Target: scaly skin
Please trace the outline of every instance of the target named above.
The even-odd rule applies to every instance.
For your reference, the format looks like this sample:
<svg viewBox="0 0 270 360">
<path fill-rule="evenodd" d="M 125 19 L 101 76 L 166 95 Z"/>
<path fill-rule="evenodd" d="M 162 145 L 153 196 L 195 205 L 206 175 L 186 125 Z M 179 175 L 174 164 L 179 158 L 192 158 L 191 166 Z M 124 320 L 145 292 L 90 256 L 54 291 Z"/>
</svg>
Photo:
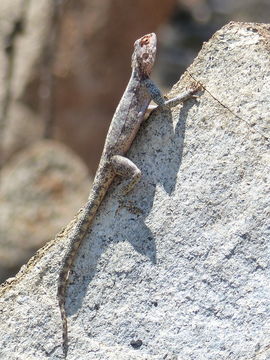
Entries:
<svg viewBox="0 0 270 360">
<path fill-rule="evenodd" d="M 165 101 L 162 95 L 158 89 L 149 78 L 155 60 L 157 39 L 155 33 L 145 35 L 134 43 L 134 51 L 132 57 L 132 72 L 130 80 L 113 117 L 107 136 L 100 162 L 89 197 L 87 202 L 73 231 L 60 272 L 58 282 L 58 298 L 62 321 L 62 345 L 65 358 L 68 350 L 68 337 L 67 320 L 65 306 L 66 289 L 68 284 L 69 274 L 76 256 L 79 247 L 85 237 L 90 229 L 90 226 L 107 191 L 115 176 L 118 175 L 129 179 L 129 183 L 125 188 L 124 194 L 129 192 L 140 179 L 141 173 L 134 163 L 127 159 L 124 155 L 129 149 L 143 120 L 149 104 L 152 99 L 160 106 L 170 106 L 171 100 Z M 191 97 L 198 90 L 195 88 L 188 91 L 177 99 L 173 104 L 174 105 Z"/>
</svg>

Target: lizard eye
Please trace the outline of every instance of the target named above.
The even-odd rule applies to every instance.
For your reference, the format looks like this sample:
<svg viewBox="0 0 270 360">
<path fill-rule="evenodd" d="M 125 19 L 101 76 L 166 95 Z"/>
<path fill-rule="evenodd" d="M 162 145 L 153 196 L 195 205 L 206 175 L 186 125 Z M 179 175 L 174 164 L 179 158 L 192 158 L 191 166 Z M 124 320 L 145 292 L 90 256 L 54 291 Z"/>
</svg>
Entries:
<svg viewBox="0 0 270 360">
<path fill-rule="evenodd" d="M 144 36 L 142 39 L 141 38 L 140 45 L 141 47 L 145 45 L 148 45 L 149 43 L 149 35 Z"/>
</svg>

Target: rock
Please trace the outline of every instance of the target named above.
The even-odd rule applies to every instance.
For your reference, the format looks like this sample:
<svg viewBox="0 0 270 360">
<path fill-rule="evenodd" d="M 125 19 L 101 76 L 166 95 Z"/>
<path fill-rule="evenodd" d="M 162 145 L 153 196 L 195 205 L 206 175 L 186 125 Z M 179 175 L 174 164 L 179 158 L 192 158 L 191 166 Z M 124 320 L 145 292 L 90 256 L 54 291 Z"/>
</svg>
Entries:
<svg viewBox="0 0 270 360">
<path fill-rule="evenodd" d="M 4 281 L 11 273 L 15 274 L 19 268 L 23 264 L 33 255 L 35 251 L 43 245 L 71 219 L 73 214 L 87 199 L 90 187 L 90 182 L 87 169 L 80 159 L 64 146 L 52 141 L 42 141 L 31 146 L 12 159 L 3 169 L 1 175 L 0 200 L 0 281 Z"/>
<path fill-rule="evenodd" d="M 0 1 L 0 11 L 1 15 L 0 24 L 0 40 L 3 45 L 2 51 L 0 53 L 0 77 L 1 81 L 0 100 L 0 166 L 4 164 L 12 155 L 25 147 L 41 138 L 45 126 L 42 119 L 37 113 L 33 111 L 33 102 L 37 108 L 38 101 L 39 85 L 36 81 L 41 56 L 49 29 L 52 10 L 52 3 L 45 0 L 35 1 L 15 0 L 11 2 L 7 0 Z M 36 96 L 30 107 L 27 98 L 29 98 L 29 91 Z M 29 90 L 33 88 L 33 81 L 35 84 L 35 90 Z"/>
<path fill-rule="evenodd" d="M 81 247 L 73 269 L 66 302 L 70 342 L 68 359 L 206 359 L 210 360 L 241 359 L 268 359 L 270 354 L 268 337 L 270 297 L 269 292 L 269 255 L 267 251 L 269 244 L 269 132 L 268 128 L 270 99 L 269 44 L 269 24 L 230 23 L 217 32 L 203 47 L 198 57 L 169 95 L 176 95 L 191 84 L 194 78 L 204 85 L 199 97 L 169 111 L 155 111 L 140 131 L 128 155 L 143 171 L 142 181 L 127 198 L 121 199 L 117 180 L 113 185 L 99 211 L 92 228 Z M 16 358 L 62 359 L 61 324 L 56 293 L 56 286 L 59 270 L 76 217 L 69 226 L 35 255 L 14 279 L 2 286 L 1 293 L 0 349 L 1 359 L 10 359 L 10 353 Z"/>
</svg>

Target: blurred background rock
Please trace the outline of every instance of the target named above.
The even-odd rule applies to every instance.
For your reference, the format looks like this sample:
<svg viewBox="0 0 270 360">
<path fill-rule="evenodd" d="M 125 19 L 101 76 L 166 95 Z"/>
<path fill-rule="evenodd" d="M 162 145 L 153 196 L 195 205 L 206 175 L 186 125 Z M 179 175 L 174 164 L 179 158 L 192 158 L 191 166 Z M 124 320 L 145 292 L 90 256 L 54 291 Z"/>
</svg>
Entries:
<svg viewBox="0 0 270 360">
<path fill-rule="evenodd" d="M 175 83 L 200 50 L 203 42 L 208 40 L 216 30 L 230 21 L 268 22 L 270 6 L 269 0 L 128 0 L 12 0 L 2 0 L 0 4 L 0 77 L 2 85 L 0 91 L 0 163 L 1 167 L 0 192 L 0 281 L 12 276 L 29 257 L 67 223 L 87 198 L 91 182 L 96 170 L 106 134 L 112 116 L 130 75 L 130 58 L 135 40 L 147 32 L 157 32 L 159 41 L 158 55 L 153 78 L 164 91 Z"/>
</svg>

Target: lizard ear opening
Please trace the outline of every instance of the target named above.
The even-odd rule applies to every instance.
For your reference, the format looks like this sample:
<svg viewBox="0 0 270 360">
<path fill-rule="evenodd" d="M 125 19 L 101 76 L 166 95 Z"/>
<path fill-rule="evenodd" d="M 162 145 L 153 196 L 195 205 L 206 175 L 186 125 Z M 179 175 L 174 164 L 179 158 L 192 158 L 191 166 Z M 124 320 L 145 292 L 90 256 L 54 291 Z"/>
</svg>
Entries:
<svg viewBox="0 0 270 360">
<path fill-rule="evenodd" d="M 142 57 L 143 57 L 143 60 L 147 60 L 149 58 L 149 54 L 148 53 L 144 53 Z"/>
</svg>

